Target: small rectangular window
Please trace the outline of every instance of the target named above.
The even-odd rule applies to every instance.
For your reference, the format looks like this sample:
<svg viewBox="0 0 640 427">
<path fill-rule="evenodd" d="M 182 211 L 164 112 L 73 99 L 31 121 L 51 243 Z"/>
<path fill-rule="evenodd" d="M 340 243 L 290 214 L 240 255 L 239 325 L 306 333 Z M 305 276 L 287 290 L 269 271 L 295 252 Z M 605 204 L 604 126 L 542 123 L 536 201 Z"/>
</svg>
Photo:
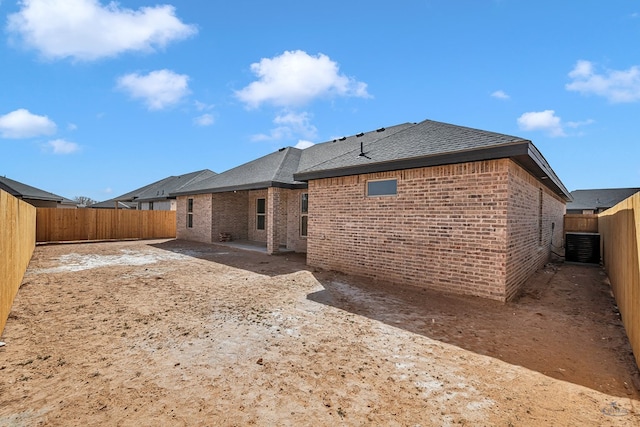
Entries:
<svg viewBox="0 0 640 427">
<path fill-rule="evenodd" d="M 397 195 L 397 179 L 391 179 L 385 180 L 367 181 L 367 196 L 386 196 Z"/>
<path fill-rule="evenodd" d="M 154 204 L 153 202 L 149 202 L 149 210 L 154 210 Z"/>
<path fill-rule="evenodd" d="M 301 215 L 300 234 L 303 238 L 307 236 L 308 224 L 308 193 L 303 193 L 301 196 Z"/>
<path fill-rule="evenodd" d="M 187 201 L 187 228 L 193 228 L 193 200 L 194 199 L 190 198 Z"/>
<path fill-rule="evenodd" d="M 257 214 L 256 223 L 258 230 L 266 230 L 266 199 L 262 198 L 258 198 L 256 202 L 256 210 Z"/>
<path fill-rule="evenodd" d="M 542 246 L 543 242 L 543 190 L 539 188 L 539 201 L 538 222 L 538 235 L 539 245 Z"/>
</svg>

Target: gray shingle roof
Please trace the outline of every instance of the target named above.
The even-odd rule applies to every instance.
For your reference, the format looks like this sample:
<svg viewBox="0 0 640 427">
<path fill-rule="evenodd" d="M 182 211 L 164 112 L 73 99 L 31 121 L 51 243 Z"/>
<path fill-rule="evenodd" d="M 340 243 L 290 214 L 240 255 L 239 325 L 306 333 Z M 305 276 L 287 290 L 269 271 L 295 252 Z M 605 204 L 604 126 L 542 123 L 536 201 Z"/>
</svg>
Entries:
<svg viewBox="0 0 640 427">
<path fill-rule="evenodd" d="M 333 159 L 340 157 L 349 153 L 359 152 L 361 142 L 368 147 L 374 141 L 390 136 L 408 128 L 415 126 L 415 123 L 406 123 L 386 128 L 382 128 L 372 131 L 351 136 L 338 138 L 322 143 L 316 144 L 303 150 L 300 162 L 298 166 L 298 171 L 303 171 L 318 167 Z"/>
<path fill-rule="evenodd" d="M 571 192 L 574 200 L 567 204 L 567 210 L 588 210 L 607 209 L 614 206 L 627 198 L 640 191 L 640 188 L 616 188 L 614 189 L 597 189 L 575 190 Z"/>
<path fill-rule="evenodd" d="M 299 163 L 302 150 L 289 147 L 267 155 L 224 172 L 184 187 L 172 193 L 173 195 L 206 193 L 267 188 L 271 186 L 294 188 L 298 186 L 306 187 L 306 184 L 295 181 L 293 175 Z"/>
<path fill-rule="evenodd" d="M 117 203 L 119 209 L 136 209 L 138 203 L 117 201 L 112 199 L 106 201 L 95 203 L 88 206 L 89 208 L 102 209 L 115 209 Z"/>
<path fill-rule="evenodd" d="M 360 156 L 360 147 L 359 143 L 349 151 L 339 156 L 331 158 L 307 168 L 301 168 L 297 174 L 298 179 L 303 179 L 307 176 L 313 176 L 312 172 L 339 173 L 340 169 L 364 167 L 378 163 L 388 163 L 401 160 L 406 160 L 460 152 L 517 143 L 528 142 L 522 138 L 448 124 L 429 120 L 424 121 L 404 128 L 398 131 L 370 141 L 362 140 L 364 156 Z"/>
<path fill-rule="evenodd" d="M 142 187 L 112 199 L 114 201 L 137 201 L 135 202 L 162 200 L 169 198 L 171 193 L 178 191 L 184 187 L 216 175 L 216 173 L 207 169 L 177 176 L 171 176 Z"/>
<path fill-rule="evenodd" d="M 0 188 L 17 198 L 37 200 L 50 201 L 54 201 L 65 204 L 75 204 L 75 202 L 71 200 L 55 194 L 22 183 L 5 177 L 0 177 Z"/>
<path fill-rule="evenodd" d="M 272 186 L 295 188 L 304 188 L 306 181 L 313 179 L 465 162 L 503 158 L 512 158 L 544 182 L 550 188 L 566 200 L 570 200 L 569 193 L 543 157 L 530 141 L 519 137 L 426 120 L 417 124 L 408 123 L 317 144 L 303 150 L 290 147 L 249 162 L 192 185 L 185 186 L 172 194 L 178 195 L 222 192 L 236 190 L 266 188 Z"/>
</svg>

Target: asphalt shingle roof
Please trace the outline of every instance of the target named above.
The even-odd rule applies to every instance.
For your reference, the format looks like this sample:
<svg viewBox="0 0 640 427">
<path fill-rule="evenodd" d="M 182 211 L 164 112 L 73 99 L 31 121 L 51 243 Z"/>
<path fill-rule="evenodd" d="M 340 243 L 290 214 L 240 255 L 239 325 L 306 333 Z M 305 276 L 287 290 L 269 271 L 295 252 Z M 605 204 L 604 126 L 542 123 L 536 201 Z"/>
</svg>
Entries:
<svg viewBox="0 0 640 427">
<path fill-rule="evenodd" d="M 363 166 L 378 163 L 383 163 L 479 149 L 528 141 L 518 137 L 453 125 L 429 120 L 418 123 L 370 141 L 362 140 L 364 156 L 360 156 L 360 147 L 359 143 L 349 151 L 339 156 L 331 158 L 307 168 L 300 168 L 298 174 L 302 176 L 309 172 L 324 171 Z"/>
<path fill-rule="evenodd" d="M 386 128 L 382 128 L 372 131 L 351 136 L 338 138 L 322 143 L 316 144 L 303 150 L 297 171 L 302 171 L 309 170 L 322 165 L 331 160 L 345 155 L 349 153 L 359 152 L 361 143 L 368 147 L 372 142 L 388 137 L 405 129 L 415 126 L 415 123 L 406 123 Z"/>
<path fill-rule="evenodd" d="M 595 189 L 575 190 L 571 192 L 574 200 L 567 204 L 567 210 L 589 210 L 606 209 L 614 206 L 620 202 L 640 191 L 640 188 L 616 188 L 614 189 Z"/>
<path fill-rule="evenodd" d="M 304 188 L 307 180 L 320 178 L 349 175 L 387 170 L 393 170 L 444 164 L 501 158 L 513 158 L 541 179 L 546 181 L 547 185 L 568 201 L 569 193 L 542 156 L 530 141 L 519 137 L 428 120 L 418 123 L 407 123 L 347 137 L 339 138 L 312 146 L 303 150 L 290 147 L 275 152 L 194 184 L 184 186 L 172 195 L 196 194 L 237 190 L 265 188 L 272 186 L 292 188 Z"/>
<path fill-rule="evenodd" d="M 302 150 L 290 147 L 277 151 L 219 174 L 184 187 L 173 193 L 174 195 L 185 194 L 194 194 L 210 192 L 221 192 L 237 190 L 256 189 L 266 188 L 270 186 L 286 186 L 306 185 L 293 179 L 293 175 L 297 168 Z"/>
<path fill-rule="evenodd" d="M 5 177 L 0 177 L 0 188 L 12 195 L 19 198 L 28 199 L 48 201 L 54 201 L 66 204 L 75 204 L 75 202 L 71 200 L 55 194 L 22 183 Z"/>
<path fill-rule="evenodd" d="M 160 200 L 169 198 L 171 193 L 178 191 L 184 187 L 216 175 L 216 173 L 207 169 L 177 176 L 170 176 L 127 193 L 113 199 L 111 201 L 147 201 Z"/>
</svg>

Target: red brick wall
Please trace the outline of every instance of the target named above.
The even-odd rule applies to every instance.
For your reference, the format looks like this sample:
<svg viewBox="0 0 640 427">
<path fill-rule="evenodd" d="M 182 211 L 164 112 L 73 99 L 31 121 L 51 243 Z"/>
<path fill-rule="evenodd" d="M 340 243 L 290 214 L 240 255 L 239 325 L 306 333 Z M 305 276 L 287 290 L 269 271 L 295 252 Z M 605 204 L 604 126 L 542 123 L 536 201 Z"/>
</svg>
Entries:
<svg viewBox="0 0 640 427">
<path fill-rule="evenodd" d="M 532 273 L 543 266 L 549 259 L 553 231 L 553 244 L 558 247 L 562 246 L 563 230 L 563 218 L 566 208 L 565 202 L 538 181 L 515 163 L 511 163 L 509 179 L 509 207 L 507 219 L 507 257 L 506 300 L 510 299 L 517 294 L 521 286 Z M 539 208 L 542 201 L 542 209 Z"/>
<path fill-rule="evenodd" d="M 319 180 L 309 181 L 309 232 L 307 259 L 310 265 L 388 281 L 411 284 L 448 292 L 481 296 L 504 301 L 512 296 L 531 269 L 507 266 L 528 258 L 532 238 L 536 246 L 535 264 L 539 266 L 546 250 L 538 250 L 538 193 L 540 184 L 510 160 L 504 159 Z M 398 195 L 394 196 L 366 197 L 366 180 L 397 178 Z M 534 211 L 536 228 L 534 237 L 527 237 L 524 244 L 516 243 L 517 239 L 530 234 L 532 217 L 525 213 L 527 227 L 519 229 L 520 235 L 508 238 L 509 231 L 516 231 L 519 214 L 528 210 Z M 546 203 L 550 210 L 547 218 L 556 218 L 556 201 Z M 507 249 L 508 243 L 518 250 L 510 255 Z M 554 198 L 545 190 L 545 200 Z M 561 216 L 555 226 L 561 228 Z M 510 197 L 510 191 L 514 191 L 519 195 Z"/>
<path fill-rule="evenodd" d="M 239 191 L 235 192 L 215 193 L 212 195 L 213 199 L 212 212 L 212 236 L 215 241 L 219 241 L 220 233 L 230 233 L 232 240 L 248 240 L 248 212 L 249 200 L 247 191 Z"/>
<path fill-rule="evenodd" d="M 297 252 L 301 252 L 303 253 L 307 251 L 307 238 L 300 235 L 301 197 L 302 193 L 308 193 L 307 189 L 303 190 L 287 190 L 282 195 L 286 194 L 287 201 L 286 224 L 286 247 Z"/>
<path fill-rule="evenodd" d="M 212 239 L 212 194 L 201 194 L 203 195 L 183 196 L 179 196 L 178 199 L 176 216 L 177 226 L 176 230 L 177 238 L 187 240 L 211 243 Z M 193 198 L 193 228 L 187 228 L 187 202 L 188 198 Z"/>
<path fill-rule="evenodd" d="M 268 201 L 268 193 L 267 188 L 263 190 L 254 190 L 248 191 L 248 208 L 247 212 L 248 218 L 248 240 L 267 243 L 267 238 L 266 225 L 264 230 L 257 230 L 257 209 L 256 200 L 263 197 L 266 201 L 266 210 L 269 211 L 270 207 Z"/>
<path fill-rule="evenodd" d="M 233 240 L 249 240 L 267 243 L 267 230 L 257 230 L 256 217 L 256 200 L 261 197 L 267 200 L 267 214 L 273 204 L 269 202 L 268 189 L 263 190 L 242 191 L 190 196 L 181 196 L 177 198 L 177 238 L 182 239 L 209 243 L 219 241 L 220 232 L 231 234 Z M 306 252 L 306 239 L 300 236 L 300 195 L 308 190 L 291 190 L 274 188 L 270 190 L 278 195 L 278 204 L 276 221 L 278 245 L 299 252 Z M 186 228 L 186 218 L 187 200 L 191 196 L 194 200 L 193 228 Z"/>
</svg>

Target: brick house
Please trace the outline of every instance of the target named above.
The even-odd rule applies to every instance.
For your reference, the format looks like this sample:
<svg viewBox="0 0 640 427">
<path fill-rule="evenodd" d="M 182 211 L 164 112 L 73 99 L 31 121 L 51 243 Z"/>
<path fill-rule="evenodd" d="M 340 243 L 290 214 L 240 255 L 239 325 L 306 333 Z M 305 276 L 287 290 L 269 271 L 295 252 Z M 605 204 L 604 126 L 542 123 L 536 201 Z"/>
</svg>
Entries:
<svg viewBox="0 0 640 427">
<path fill-rule="evenodd" d="M 293 176 L 299 162 L 302 150 L 289 147 L 198 182 L 171 194 L 177 197 L 177 238 L 210 243 L 219 241 L 221 235 L 228 236 L 234 240 L 247 240 L 265 244 L 269 254 L 280 252 L 281 248 L 306 253 L 306 229 L 301 229 L 301 218 L 306 216 L 306 183 L 294 181 Z"/>
<path fill-rule="evenodd" d="M 447 292 L 480 296 L 503 301 L 513 298 L 530 275 L 549 260 L 551 241 L 558 245 L 562 240 L 562 219 L 571 196 L 531 141 L 516 137 L 426 120 L 416 124 L 408 123 L 318 144 L 304 150 L 287 148 L 201 182 L 199 188 L 186 188 L 178 197 L 178 238 L 213 242 L 217 233 L 227 229 L 241 238 L 266 242 L 269 254 L 283 246 L 306 254 L 309 265 L 392 282 L 409 284 Z"/>
<path fill-rule="evenodd" d="M 217 173 L 207 169 L 202 170 L 176 176 L 170 176 L 139 188 L 109 200 L 93 204 L 89 207 L 99 209 L 121 209 L 154 210 L 170 210 L 175 211 L 177 208 L 177 203 L 174 196 L 169 195 L 178 191 L 183 187 L 196 183 L 199 181 L 215 175 Z"/>
</svg>

